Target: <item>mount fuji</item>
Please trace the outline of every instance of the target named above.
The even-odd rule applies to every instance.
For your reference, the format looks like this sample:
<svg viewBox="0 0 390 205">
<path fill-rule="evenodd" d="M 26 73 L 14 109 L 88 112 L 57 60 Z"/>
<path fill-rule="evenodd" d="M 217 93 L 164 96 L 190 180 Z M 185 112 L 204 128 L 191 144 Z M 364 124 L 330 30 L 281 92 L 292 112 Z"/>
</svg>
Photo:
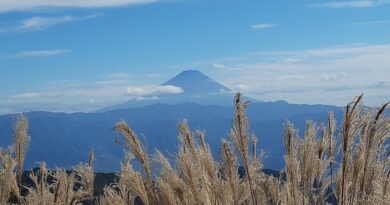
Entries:
<svg viewBox="0 0 390 205">
<path fill-rule="evenodd" d="M 232 101 L 234 97 L 234 92 L 229 88 L 219 83 L 198 70 L 185 70 L 164 83 L 161 84 L 160 87 L 172 87 L 180 89 L 181 93 L 171 94 L 163 94 L 156 96 L 150 95 L 146 95 L 134 98 L 126 102 L 101 110 L 102 111 L 142 107 L 155 104 L 164 104 L 171 105 L 185 103 L 196 103 L 202 105 L 232 106 Z M 257 102 L 253 99 L 250 99 L 251 102 Z"/>
</svg>

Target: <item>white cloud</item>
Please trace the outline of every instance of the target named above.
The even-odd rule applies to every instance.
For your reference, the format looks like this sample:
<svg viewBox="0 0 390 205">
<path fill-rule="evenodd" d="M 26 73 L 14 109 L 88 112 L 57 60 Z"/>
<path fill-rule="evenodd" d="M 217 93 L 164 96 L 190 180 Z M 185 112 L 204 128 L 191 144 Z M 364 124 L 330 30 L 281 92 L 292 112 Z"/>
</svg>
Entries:
<svg viewBox="0 0 390 205">
<path fill-rule="evenodd" d="M 140 87 L 127 87 L 126 90 L 127 94 L 137 96 L 147 95 L 147 94 L 151 93 L 150 90 L 145 89 Z"/>
<path fill-rule="evenodd" d="M 314 49 L 301 50 L 279 51 L 266 51 L 251 53 L 251 55 L 259 57 L 264 57 L 265 60 L 270 59 L 275 63 L 279 63 L 292 62 L 288 59 L 294 59 L 292 64 L 296 64 L 300 65 L 309 63 L 311 59 L 318 60 L 322 60 L 329 61 L 327 60 L 348 59 L 351 57 L 362 55 L 371 55 L 380 56 L 381 54 L 389 52 L 390 44 L 366 45 L 368 44 L 357 44 L 355 45 L 339 46 L 329 47 Z"/>
<path fill-rule="evenodd" d="M 237 84 L 234 89 L 237 91 L 242 92 L 248 91 L 250 88 L 250 87 L 244 84 Z"/>
<path fill-rule="evenodd" d="M 319 3 L 311 4 L 307 5 L 310 7 L 317 8 L 363 8 L 370 7 L 379 6 L 387 4 L 390 4 L 390 1 L 388 0 L 351 0 L 349 1 L 331 1 L 323 3 Z"/>
<path fill-rule="evenodd" d="M 259 23 L 261 24 L 256 24 L 251 26 L 251 28 L 256 29 L 266 29 L 278 26 L 278 24 L 268 23 Z"/>
<path fill-rule="evenodd" d="M 16 33 L 23 32 L 38 31 L 50 28 L 51 27 L 56 25 L 70 22 L 75 21 L 80 21 L 95 18 L 101 16 L 100 14 L 93 14 L 95 15 L 81 16 L 71 16 L 69 15 L 53 17 L 46 17 L 36 16 L 25 19 L 18 22 L 13 26 L 4 28 L 0 28 L 0 33 Z"/>
<path fill-rule="evenodd" d="M 45 57 L 61 55 L 67 53 L 71 52 L 71 50 L 67 49 L 57 49 L 53 50 L 36 50 L 24 51 L 17 53 L 11 57 L 19 58 L 22 57 Z"/>
<path fill-rule="evenodd" d="M 139 97 L 134 98 L 138 101 L 147 101 L 154 100 L 158 100 L 160 99 L 156 96 L 148 97 L 139 96 Z"/>
<path fill-rule="evenodd" d="M 10 99 L 14 99 L 13 100 L 22 102 L 25 101 L 35 101 L 44 100 L 48 98 L 58 97 L 59 96 L 57 93 L 49 92 L 45 93 L 41 92 L 25 92 L 27 93 L 22 93 L 10 96 Z"/>
<path fill-rule="evenodd" d="M 125 79 L 129 77 L 129 74 L 127 73 L 112 73 L 108 74 L 109 79 L 110 78 L 117 79 Z"/>
<path fill-rule="evenodd" d="M 321 76 L 321 80 L 326 81 L 330 81 L 338 79 L 338 76 L 333 74 L 324 74 Z"/>
<path fill-rule="evenodd" d="M 152 95 L 171 94 L 178 94 L 183 92 L 185 91 L 181 88 L 176 86 L 170 85 L 163 85 L 165 86 L 151 87 L 127 87 L 126 90 L 128 95 L 135 96 L 147 96 Z"/>
<path fill-rule="evenodd" d="M 171 85 L 163 85 L 165 86 L 161 86 L 157 87 L 156 92 L 158 94 L 177 94 L 182 93 L 185 91 L 180 87 L 179 87 Z"/>
<path fill-rule="evenodd" d="M 279 80 L 286 81 L 290 80 L 291 81 L 298 81 L 303 80 L 308 77 L 306 75 L 298 74 L 288 74 L 286 75 L 282 75 L 278 77 Z"/>
<path fill-rule="evenodd" d="M 175 94 L 182 93 L 183 89 L 172 85 L 160 86 L 145 86 L 139 87 L 131 86 L 132 82 L 128 80 L 120 79 L 115 80 L 109 80 L 111 83 L 102 83 L 99 81 L 89 83 L 85 82 L 70 81 L 68 80 L 44 83 L 40 91 L 34 92 L 27 92 L 15 94 L 11 96 L 0 98 L 0 114 L 13 113 L 32 111 L 39 111 L 70 112 L 89 112 L 116 105 L 121 102 L 127 101 L 131 99 L 140 100 L 159 100 L 158 96 L 164 94 Z"/>
<path fill-rule="evenodd" d="M 381 81 L 377 82 L 368 86 L 370 88 L 390 88 L 390 81 Z"/>
<path fill-rule="evenodd" d="M 224 64 L 214 63 L 213 63 L 212 67 L 218 70 L 222 70 L 226 67 L 225 66 Z"/>
<path fill-rule="evenodd" d="M 321 76 L 321 80 L 324 81 L 331 81 L 340 80 L 342 78 L 347 76 L 346 72 L 342 72 L 339 74 L 322 74 Z"/>
<path fill-rule="evenodd" d="M 127 79 L 111 79 L 107 77 L 107 81 L 111 81 L 108 83 L 102 83 L 101 81 L 89 82 L 85 82 L 70 80 L 64 80 L 49 82 L 43 82 L 39 90 L 31 92 L 27 87 L 25 92 L 17 93 L 10 96 L 2 96 L 0 100 L 0 107 L 4 109 L 0 113 L 0 114 L 24 112 L 37 110 L 38 111 L 71 112 L 89 112 L 98 110 L 105 107 L 109 107 L 125 101 L 131 99 L 126 93 L 126 87 L 130 86 L 133 83 Z"/>
<path fill-rule="evenodd" d="M 68 22 L 74 20 L 75 18 L 71 16 L 55 17 L 43 17 L 35 16 L 37 17 L 32 17 L 28 19 L 23 20 L 19 28 L 21 30 L 41 30 L 57 24 Z"/>
<path fill-rule="evenodd" d="M 379 20 L 375 21 L 369 21 L 355 22 L 346 24 L 346 25 L 355 26 L 360 26 L 375 25 L 390 24 L 390 20 Z"/>
<path fill-rule="evenodd" d="M 125 6 L 129 5 L 144 4 L 156 2 L 158 0 L 93 0 L 95 1 L 87 0 L 10 0 L 12 1 L 4 0 L 0 0 L 0 12 L 7 12 L 18 11 L 38 9 L 45 8 L 90 8 L 113 7 Z"/>
<path fill-rule="evenodd" d="M 41 97 L 41 94 L 33 92 L 28 92 L 30 93 L 23 93 L 11 96 L 11 98 L 16 99 L 35 99 Z"/>
</svg>

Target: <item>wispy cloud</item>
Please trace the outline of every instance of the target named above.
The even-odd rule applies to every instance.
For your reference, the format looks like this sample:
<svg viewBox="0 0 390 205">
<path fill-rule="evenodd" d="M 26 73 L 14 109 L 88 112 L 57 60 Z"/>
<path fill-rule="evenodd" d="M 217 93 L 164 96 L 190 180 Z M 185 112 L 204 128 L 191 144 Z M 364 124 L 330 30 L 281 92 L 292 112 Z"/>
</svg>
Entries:
<svg viewBox="0 0 390 205">
<path fill-rule="evenodd" d="M 15 113 L 36 110 L 41 110 L 59 112 L 78 112 L 82 111 L 86 112 L 95 111 L 103 108 L 112 106 L 131 99 L 140 100 L 156 100 L 160 95 L 171 94 L 178 94 L 184 92 L 182 88 L 170 85 L 162 86 L 140 84 L 136 84 L 128 78 L 124 79 L 114 79 L 106 76 L 105 81 L 84 82 L 71 80 L 66 80 L 43 83 L 42 87 L 39 90 L 29 91 L 27 87 L 25 92 L 16 93 L 9 96 L 2 96 L 0 100 L 0 114 L 9 113 Z"/>
<path fill-rule="evenodd" d="M 376 21 L 370 21 L 354 22 L 346 24 L 347 25 L 353 26 L 372 25 L 377 25 L 390 24 L 390 20 L 380 20 Z"/>
<path fill-rule="evenodd" d="M 339 80 L 345 77 L 347 77 L 347 73 L 346 72 L 342 72 L 339 74 L 340 73 L 332 74 L 334 73 L 330 74 L 322 74 L 321 76 L 321 80 L 324 81 L 334 81 Z"/>
<path fill-rule="evenodd" d="M 121 73 L 112 73 L 108 74 L 109 79 L 110 78 L 117 79 L 124 79 L 129 78 L 129 74 L 127 73 L 123 73 L 123 72 Z"/>
<path fill-rule="evenodd" d="M 15 54 L 10 57 L 12 57 L 16 58 L 29 57 L 47 57 L 60 55 L 71 52 L 71 50 L 67 49 L 56 49 L 54 50 L 35 50 L 23 51 Z"/>
<path fill-rule="evenodd" d="M 240 55 L 234 60 L 215 59 L 210 62 L 219 62 L 227 67 L 229 72 L 223 72 L 220 76 L 220 81 L 225 85 L 252 97 L 262 100 L 269 101 L 273 101 L 282 99 L 293 103 L 332 104 L 343 105 L 355 96 L 362 93 L 366 93 L 367 97 L 367 104 L 377 105 L 384 100 L 390 100 L 388 90 L 390 71 L 390 44 L 380 44 L 376 45 L 360 44 L 348 45 L 300 50 L 263 51 Z"/>
<path fill-rule="evenodd" d="M 128 95 L 135 96 L 148 96 L 152 95 L 171 94 L 178 94 L 183 92 L 185 91 L 181 88 L 176 86 L 170 85 L 163 85 L 165 86 L 151 87 L 128 87 L 126 88 L 127 92 Z"/>
<path fill-rule="evenodd" d="M 93 111 L 116 104 L 129 99 L 129 97 L 126 92 L 126 88 L 132 84 L 129 80 L 119 79 L 111 79 L 107 77 L 107 79 L 112 83 L 101 83 L 101 81 L 89 82 L 85 82 L 70 80 L 66 80 L 43 83 L 41 88 L 39 90 L 31 91 L 26 90 L 26 92 L 17 93 L 7 97 L 5 96 L 0 99 L 0 107 L 4 110 L 0 110 L 0 114 L 7 113 L 15 113 L 36 110 L 40 110 L 60 112 Z"/>
<path fill-rule="evenodd" d="M 17 99 L 32 99 L 39 98 L 41 95 L 38 93 L 32 92 L 28 92 L 30 93 L 23 93 L 11 96 L 10 98 Z"/>
<path fill-rule="evenodd" d="M 25 19 L 18 22 L 13 26 L 8 27 L 4 28 L 0 28 L 0 33 L 12 33 L 27 32 L 44 30 L 56 25 L 70 22 L 75 21 L 79 21 L 86 20 L 94 18 L 101 16 L 101 14 L 93 14 L 95 15 L 81 16 L 73 16 L 69 15 L 53 17 L 46 17 L 36 16 Z"/>
<path fill-rule="evenodd" d="M 319 3 L 309 4 L 308 7 L 317 8 L 363 8 L 379 6 L 383 5 L 390 4 L 390 1 L 388 0 L 351 0 L 349 1 L 332 1 L 321 3 Z"/>
<path fill-rule="evenodd" d="M 56 97 L 59 96 L 55 93 L 50 93 L 52 92 L 47 93 L 33 92 L 29 92 L 25 93 L 22 93 L 11 96 L 10 97 L 11 99 L 20 100 L 40 100 L 44 98 L 52 97 Z"/>
<path fill-rule="evenodd" d="M 12 1 L 2 0 L 0 3 L 0 13 L 5 12 L 19 11 L 28 10 L 34 10 L 44 8 L 92 8 L 113 7 L 126 6 L 130 5 L 143 4 L 157 2 L 157 0 L 98 0 L 94 1 L 88 0 L 79 0 L 75 1 L 69 0 L 18 0 Z"/>
<path fill-rule="evenodd" d="M 71 16 L 53 17 L 40 17 L 36 16 L 38 17 L 32 17 L 28 19 L 23 20 L 21 23 L 20 27 L 16 28 L 19 30 L 40 30 L 48 28 L 54 25 L 71 21 L 75 20 L 75 18 Z"/>
<path fill-rule="evenodd" d="M 218 70 L 221 70 L 225 69 L 225 65 L 223 64 L 217 63 L 213 63 L 212 67 Z"/>
<path fill-rule="evenodd" d="M 251 26 L 251 28 L 256 29 L 266 29 L 278 26 L 278 24 L 272 23 L 261 23 L 259 24 L 255 24 Z"/>
</svg>

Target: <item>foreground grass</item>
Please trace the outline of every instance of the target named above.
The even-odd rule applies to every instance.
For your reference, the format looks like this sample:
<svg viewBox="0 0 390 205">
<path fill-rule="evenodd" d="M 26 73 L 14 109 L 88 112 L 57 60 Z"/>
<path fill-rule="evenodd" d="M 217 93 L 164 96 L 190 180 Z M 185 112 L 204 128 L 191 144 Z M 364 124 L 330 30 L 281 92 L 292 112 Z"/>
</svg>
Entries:
<svg viewBox="0 0 390 205">
<path fill-rule="evenodd" d="M 15 128 L 13 145 L 9 148 L 0 150 L 0 204 L 59 205 L 88 204 L 113 205 L 124 205 L 133 204 L 137 201 L 146 204 L 206 204 L 233 205 L 250 204 L 254 205 L 267 204 L 285 204 L 289 205 L 308 204 L 377 204 L 390 205 L 390 151 L 389 147 L 390 131 L 390 118 L 382 115 L 388 103 L 377 110 L 362 107 L 362 95 L 356 98 L 346 106 L 343 122 L 338 127 L 331 112 L 326 125 L 318 125 L 311 121 L 307 122 L 304 136 L 300 137 L 297 131 L 291 123 L 286 123 L 284 136 L 285 152 L 285 166 L 280 177 L 265 174 L 262 170 L 262 154 L 258 155 L 256 137 L 250 133 L 245 112 L 248 103 L 242 101 L 240 94 L 237 94 L 235 100 L 235 115 L 230 134 L 227 139 L 222 139 L 218 159 L 214 158 L 202 132 L 198 131 L 192 132 L 185 121 L 179 122 L 178 127 L 181 143 L 176 155 L 175 165 L 157 150 L 153 157 L 149 155 L 137 136 L 125 122 L 116 123 L 115 129 L 123 137 L 116 141 L 127 149 L 127 153 L 116 182 L 105 187 L 101 196 L 93 197 L 94 178 L 93 163 L 94 155 L 91 151 L 88 163 L 76 166 L 73 173 L 62 170 L 50 171 L 46 169 L 45 163 L 41 164 L 39 171 L 29 174 L 33 186 L 25 187 L 21 183 L 23 164 L 29 140 L 27 119 L 23 116 L 18 119 Z M 134 159 L 142 166 L 142 170 L 135 170 L 132 166 Z M 160 165 L 159 173 L 152 173 L 151 164 Z M 239 172 L 239 166 L 245 170 L 242 176 Z"/>
</svg>

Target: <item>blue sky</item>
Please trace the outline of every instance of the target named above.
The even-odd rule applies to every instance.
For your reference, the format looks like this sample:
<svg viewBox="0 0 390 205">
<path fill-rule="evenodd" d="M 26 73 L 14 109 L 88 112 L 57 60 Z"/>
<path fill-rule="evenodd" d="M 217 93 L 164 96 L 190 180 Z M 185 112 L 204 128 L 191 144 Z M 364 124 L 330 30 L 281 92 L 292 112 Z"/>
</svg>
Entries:
<svg viewBox="0 0 390 205">
<path fill-rule="evenodd" d="M 77 1 L 21 0 L 12 2 L 0 0 L 0 114 L 34 110 L 62 111 L 66 112 L 91 111 L 136 97 L 127 91 L 139 88 L 145 91 L 155 90 L 157 86 L 183 70 L 198 69 L 230 88 L 255 98 L 266 101 L 285 100 L 292 103 L 327 104 L 343 105 L 355 96 L 364 92 L 366 105 L 378 105 L 390 99 L 390 0 L 316 1 L 273 1 L 165 0 L 100 0 L 96 1 L 82 0 Z"/>
</svg>

